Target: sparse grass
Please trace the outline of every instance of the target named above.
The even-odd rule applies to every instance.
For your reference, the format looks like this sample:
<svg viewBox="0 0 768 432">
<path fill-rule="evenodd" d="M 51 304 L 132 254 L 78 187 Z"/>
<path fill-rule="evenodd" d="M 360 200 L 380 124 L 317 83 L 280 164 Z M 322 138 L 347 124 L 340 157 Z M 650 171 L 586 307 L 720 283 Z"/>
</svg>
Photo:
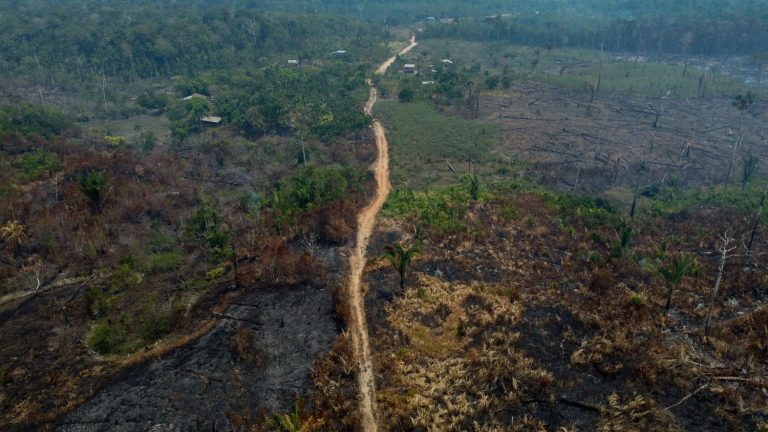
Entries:
<svg viewBox="0 0 768 432">
<path fill-rule="evenodd" d="M 419 47 L 408 55 L 408 60 L 417 62 L 421 70 L 428 71 L 430 65 L 439 64 L 441 59 L 450 58 L 460 67 L 469 67 L 474 64 L 479 65 L 482 73 L 488 72 L 489 76 L 501 76 L 506 66 L 508 75 L 515 82 L 532 80 L 545 82 L 558 86 L 587 92 L 588 80 L 597 81 L 601 55 L 599 51 L 582 49 L 554 49 L 549 53 L 540 48 L 517 45 L 451 40 L 428 40 L 420 43 Z M 633 55 L 620 59 L 614 54 L 605 52 L 603 56 L 602 76 L 600 90 L 650 97 L 659 97 L 660 92 L 672 91 L 672 96 L 682 98 L 698 96 L 699 80 L 704 70 L 691 66 L 683 78 L 681 65 L 659 63 L 658 59 L 646 59 L 635 64 Z M 731 95 L 745 93 L 749 87 L 737 79 L 721 73 L 708 71 L 707 95 Z M 432 75 L 427 73 L 424 79 Z"/>
<path fill-rule="evenodd" d="M 105 136 L 107 135 L 124 137 L 128 145 L 134 146 L 140 149 L 145 143 L 145 139 L 149 133 L 158 140 L 161 141 L 170 134 L 170 123 L 168 119 L 165 115 L 158 116 L 144 115 L 142 114 L 119 120 L 100 121 L 87 123 L 83 126 L 84 129 L 99 136 Z"/>
</svg>

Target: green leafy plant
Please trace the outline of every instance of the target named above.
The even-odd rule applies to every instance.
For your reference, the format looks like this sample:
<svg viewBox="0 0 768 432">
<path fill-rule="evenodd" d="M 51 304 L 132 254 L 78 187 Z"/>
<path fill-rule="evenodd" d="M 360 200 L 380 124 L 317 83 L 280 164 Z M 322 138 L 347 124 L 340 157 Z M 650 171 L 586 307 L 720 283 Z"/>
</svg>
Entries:
<svg viewBox="0 0 768 432">
<path fill-rule="evenodd" d="M 297 399 L 293 411 L 289 413 L 277 413 L 273 414 L 271 419 L 268 420 L 267 425 L 274 430 L 281 432 L 304 432 L 309 430 L 309 424 L 313 421 L 311 417 L 307 419 L 302 419 L 302 402 Z"/>
<path fill-rule="evenodd" d="M 149 256 L 147 264 L 147 269 L 150 273 L 165 272 L 171 272 L 180 268 L 182 263 L 180 255 L 176 252 L 161 252 Z"/>
<path fill-rule="evenodd" d="M 612 243 L 612 247 L 611 256 L 614 258 L 624 258 L 631 244 L 634 232 L 633 227 L 622 220 L 615 228 L 618 239 Z"/>
<path fill-rule="evenodd" d="M 674 258 L 668 267 L 660 268 L 659 272 L 665 280 L 667 285 L 667 300 L 663 310 L 665 315 L 671 310 L 672 297 L 683 278 L 689 273 L 694 261 L 693 256 L 682 253 L 679 258 Z"/>
<path fill-rule="evenodd" d="M 16 166 L 21 169 L 20 181 L 30 181 L 38 179 L 46 172 L 52 173 L 61 170 L 62 166 L 56 154 L 43 150 L 36 150 L 36 151 L 22 155 L 16 163 Z"/>
<path fill-rule="evenodd" d="M 100 354 L 108 354 L 114 352 L 118 345 L 119 344 L 117 332 L 108 324 L 103 322 L 97 324 L 93 329 L 87 344 L 95 351 Z"/>
<path fill-rule="evenodd" d="M 741 183 L 742 187 L 746 186 L 753 178 L 757 170 L 759 159 L 753 155 L 749 155 L 744 159 L 743 163 L 742 176 Z"/>
<path fill-rule="evenodd" d="M 105 171 L 92 170 L 79 176 L 78 181 L 80 190 L 90 203 L 93 213 L 100 213 L 103 203 L 111 190 L 109 179 Z"/>
<path fill-rule="evenodd" d="M 383 257 L 389 261 L 392 266 L 396 269 L 400 278 L 400 286 L 401 290 L 404 289 L 405 282 L 407 274 L 410 268 L 411 263 L 414 257 L 421 253 L 421 247 L 417 244 L 406 245 L 399 243 L 385 246 Z"/>
<path fill-rule="evenodd" d="M 465 174 L 462 178 L 466 186 L 472 200 L 478 200 L 480 195 L 480 190 L 481 186 L 479 178 L 476 174 Z"/>
</svg>

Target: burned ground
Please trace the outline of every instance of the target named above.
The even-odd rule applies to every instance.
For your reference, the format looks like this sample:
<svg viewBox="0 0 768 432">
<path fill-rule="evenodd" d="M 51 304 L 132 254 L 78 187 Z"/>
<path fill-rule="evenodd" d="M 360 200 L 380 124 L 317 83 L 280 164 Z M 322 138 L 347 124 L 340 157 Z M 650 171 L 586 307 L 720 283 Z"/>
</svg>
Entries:
<svg viewBox="0 0 768 432">
<path fill-rule="evenodd" d="M 587 216 L 572 219 L 574 230 L 561 226 L 561 212 L 534 194 L 520 193 L 510 200 L 520 210 L 517 219 L 507 220 L 500 214 L 511 202 L 494 201 L 472 206 L 463 222 L 470 224 L 479 213 L 488 218 L 485 231 L 467 230 L 450 235 L 428 234 L 423 255 L 416 259 L 404 293 L 399 291 L 395 271 L 384 262 L 369 265 L 368 275 L 371 330 L 375 346 L 379 403 L 386 430 L 466 429 L 471 430 L 583 430 L 754 430 L 766 425 L 765 368 L 762 330 L 754 322 L 761 319 L 765 306 L 760 294 L 768 285 L 764 277 L 755 277 L 751 265 L 765 274 L 766 260 L 733 260 L 724 283 L 726 293 L 716 303 L 717 324 L 708 336 L 702 330 L 705 313 L 700 304 L 707 301 L 717 262 L 704 254 L 698 255 L 699 271 L 687 279 L 674 297 L 673 312 L 667 317 L 660 313 L 664 298 L 664 283 L 656 270 L 639 264 L 638 257 L 659 246 L 654 239 L 675 228 L 660 220 L 634 225 L 641 234 L 635 237 L 625 258 L 616 257 L 586 226 Z M 704 208 L 691 214 L 713 237 L 727 213 Z M 467 274 L 437 273 L 433 269 L 445 260 L 460 264 Z M 478 269 L 495 269 L 497 280 L 473 275 Z M 683 229 L 675 247 L 687 247 Z M 612 236 L 607 225 L 596 229 L 607 237 Z M 382 286 L 393 287 L 382 297 Z M 743 317 L 735 322 L 728 318 L 734 314 Z M 591 251 L 603 257 L 597 261 Z"/>
<path fill-rule="evenodd" d="M 57 422 L 56 430 L 63 431 L 149 430 L 155 428 L 184 431 L 207 430 L 224 430 L 253 423 L 264 413 L 291 411 L 296 398 L 306 391 L 310 384 L 310 369 L 316 357 L 329 351 L 338 334 L 337 324 L 333 316 L 334 301 L 330 290 L 313 287 L 293 287 L 251 292 L 238 296 L 222 314 L 222 319 L 211 331 L 192 343 L 166 356 L 127 371 L 122 378 L 110 384 L 83 405 Z"/>
<path fill-rule="evenodd" d="M 592 102 L 588 93 L 564 89 L 541 83 L 514 85 L 509 91 L 484 94 L 481 99 L 480 118 L 501 124 L 504 136 L 495 153 L 500 161 L 521 162 L 536 175 L 541 176 L 542 184 L 555 188 L 593 194 L 605 192 L 614 188 L 632 189 L 639 184 L 640 188 L 672 181 L 683 187 L 693 188 L 722 184 L 725 180 L 740 121 L 740 111 L 732 105 L 733 99 L 724 97 L 700 98 L 667 98 L 662 102 L 657 127 L 653 127 L 659 99 L 638 97 L 613 93 L 602 94 Z M 731 181 L 741 180 L 743 159 L 749 155 L 757 157 L 765 163 L 768 140 L 768 111 L 760 104 L 745 110 L 743 121 L 744 138 L 735 160 Z"/>
</svg>

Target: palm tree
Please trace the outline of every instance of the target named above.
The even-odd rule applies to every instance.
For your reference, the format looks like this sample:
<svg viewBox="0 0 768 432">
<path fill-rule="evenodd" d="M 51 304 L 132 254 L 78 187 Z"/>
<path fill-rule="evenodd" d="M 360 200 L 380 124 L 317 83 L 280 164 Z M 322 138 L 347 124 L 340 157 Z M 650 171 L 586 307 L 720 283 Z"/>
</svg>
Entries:
<svg viewBox="0 0 768 432">
<path fill-rule="evenodd" d="M 11 247 L 11 245 L 15 244 L 15 246 L 21 246 L 26 236 L 26 227 L 16 220 L 8 221 L 8 222 L 0 228 L 0 235 L 6 243 L 6 246 Z"/>
<path fill-rule="evenodd" d="M 674 258 L 670 266 L 666 268 L 660 268 L 659 271 L 666 281 L 668 290 L 666 304 L 664 308 L 664 314 L 666 315 L 671 308 L 672 297 L 679 284 L 688 273 L 693 263 L 693 256 L 682 253 L 680 259 Z"/>
<path fill-rule="evenodd" d="M 93 213 L 98 213 L 101 211 L 101 207 L 109 192 L 111 190 L 107 173 L 103 171 L 92 170 L 78 178 L 80 189 L 83 194 L 90 202 L 92 207 Z"/>
<path fill-rule="evenodd" d="M 472 200 L 478 200 L 480 193 L 480 180 L 476 174 L 465 174 L 463 179 L 466 184 L 469 193 Z"/>
<path fill-rule="evenodd" d="M 611 256 L 615 258 L 623 258 L 631 245 L 632 239 L 634 234 L 634 230 L 632 226 L 623 221 L 621 221 L 615 228 L 618 237 L 617 241 L 612 242 L 612 249 Z"/>
<path fill-rule="evenodd" d="M 398 272 L 400 279 L 400 287 L 403 291 L 407 273 L 410 267 L 411 262 L 414 257 L 421 252 L 419 245 L 417 244 L 404 245 L 400 243 L 395 243 L 385 247 L 383 257 L 387 259 Z"/>
<path fill-rule="evenodd" d="M 285 413 L 273 414 L 273 418 L 268 421 L 268 426 L 279 432 L 304 432 L 310 430 L 311 417 L 306 421 L 302 421 L 301 415 L 302 405 L 300 401 L 296 401 L 293 412 Z"/>
</svg>

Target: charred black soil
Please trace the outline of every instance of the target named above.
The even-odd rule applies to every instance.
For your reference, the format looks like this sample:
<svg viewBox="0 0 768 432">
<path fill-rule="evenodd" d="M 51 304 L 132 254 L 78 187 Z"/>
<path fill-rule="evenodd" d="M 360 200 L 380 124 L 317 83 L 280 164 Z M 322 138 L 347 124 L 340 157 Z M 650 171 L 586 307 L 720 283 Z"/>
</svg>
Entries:
<svg viewBox="0 0 768 432">
<path fill-rule="evenodd" d="M 64 417 L 56 426 L 58 431 L 108 431 L 163 430 L 189 431 L 204 430 L 227 430 L 252 421 L 263 412 L 291 411 L 296 398 L 304 394 L 311 384 L 310 369 L 316 356 L 329 351 L 338 334 L 338 326 L 333 314 L 334 307 L 333 296 L 329 290 L 315 287 L 293 287 L 250 292 L 233 301 L 213 330 L 196 341 L 163 358 L 135 368 L 118 381 L 111 383 L 78 409 Z"/>
</svg>

